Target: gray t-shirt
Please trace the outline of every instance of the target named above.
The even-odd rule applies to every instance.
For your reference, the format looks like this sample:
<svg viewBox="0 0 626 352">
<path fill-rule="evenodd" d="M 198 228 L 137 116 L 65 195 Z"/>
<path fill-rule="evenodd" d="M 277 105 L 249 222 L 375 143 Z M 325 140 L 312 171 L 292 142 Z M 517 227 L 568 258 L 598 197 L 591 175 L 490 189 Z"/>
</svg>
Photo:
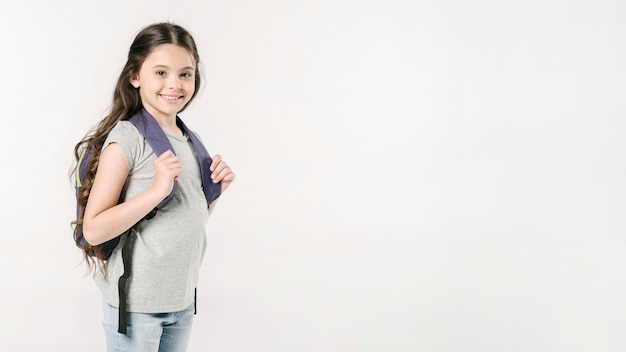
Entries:
<svg viewBox="0 0 626 352">
<path fill-rule="evenodd" d="M 156 313 L 180 311 L 192 304 L 200 267 L 206 248 L 206 226 L 208 219 L 207 203 L 203 193 L 198 160 L 188 137 L 177 136 L 167 129 L 163 129 L 171 143 L 175 153 L 178 157 L 183 169 L 175 195 L 157 214 L 153 219 L 141 221 L 137 227 L 127 299 L 127 310 L 131 312 Z M 122 192 L 121 201 L 135 197 L 153 184 L 155 177 L 154 163 L 156 156 L 139 131 L 129 121 L 120 121 L 109 134 L 103 149 L 111 143 L 118 143 L 122 148 L 130 171 Z M 118 279 L 123 273 L 121 249 L 126 239 L 125 234 L 107 262 L 108 270 L 107 280 L 98 270 L 95 276 L 95 280 L 103 295 L 104 301 L 118 308 Z"/>
</svg>

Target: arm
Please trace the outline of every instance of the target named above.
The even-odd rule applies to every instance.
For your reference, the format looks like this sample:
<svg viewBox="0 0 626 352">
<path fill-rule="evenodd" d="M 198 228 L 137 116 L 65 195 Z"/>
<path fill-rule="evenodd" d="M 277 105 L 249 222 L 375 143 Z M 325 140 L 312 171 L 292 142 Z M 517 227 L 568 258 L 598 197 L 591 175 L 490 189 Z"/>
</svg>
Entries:
<svg viewBox="0 0 626 352">
<path fill-rule="evenodd" d="M 85 239 L 92 245 L 98 245 L 118 236 L 131 227 L 145 216 L 163 199 L 168 195 L 173 186 L 173 180 L 180 175 L 181 169 L 177 159 L 171 152 L 167 152 L 160 156 L 155 163 L 156 177 L 155 183 L 139 195 L 120 204 L 117 204 L 125 181 L 129 172 L 121 146 L 116 143 L 111 143 L 102 151 L 98 168 L 85 211 L 83 222 L 83 231 Z"/>
<path fill-rule="evenodd" d="M 230 168 L 226 162 L 222 160 L 221 154 L 217 154 L 213 157 L 210 169 L 212 172 L 211 177 L 213 182 L 216 183 L 221 182 L 221 192 L 224 193 L 225 191 L 235 179 L 235 175 Z M 219 198 L 215 199 L 209 206 L 208 209 L 209 217 L 214 209 Z"/>
</svg>

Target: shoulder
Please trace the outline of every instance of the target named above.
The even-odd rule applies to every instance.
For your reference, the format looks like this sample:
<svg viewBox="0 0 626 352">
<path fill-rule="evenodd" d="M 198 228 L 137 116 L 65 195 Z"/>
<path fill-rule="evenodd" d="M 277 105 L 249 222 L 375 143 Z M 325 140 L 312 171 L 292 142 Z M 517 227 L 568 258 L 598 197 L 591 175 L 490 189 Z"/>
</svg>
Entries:
<svg viewBox="0 0 626 352">
<path fill-rule="evenodd" d="M 122 144 L 124 146 L 136 145 L 144 138 L 141 134 L 133 124 L 128 121 L 124 120 L 118 122 L 109 133 L 105 142 L 104 147 L 113 142 Z"/>
<path fill-rule="evenodd" d="M 139 156 L 143 154 L 144 144 L 144 138 L 134 125 L 128 121 L 124 120 L 118 122 L 109 133 L 103 145 L 103 150 L 113 143 L 118 144 L 121 148 L 127 161 L 130 170 L 133 166 L 135 161 Z"/>
<path fill-rule="evenodd" d="M 110 135 L 120 135 L 137 136 L 141 136 L 140 132 L 136 128 L 133 123 L 127 120 L 121 120 L 123 121 L 118 121 L 114 127 L 109 134 Z"/>
</svg>

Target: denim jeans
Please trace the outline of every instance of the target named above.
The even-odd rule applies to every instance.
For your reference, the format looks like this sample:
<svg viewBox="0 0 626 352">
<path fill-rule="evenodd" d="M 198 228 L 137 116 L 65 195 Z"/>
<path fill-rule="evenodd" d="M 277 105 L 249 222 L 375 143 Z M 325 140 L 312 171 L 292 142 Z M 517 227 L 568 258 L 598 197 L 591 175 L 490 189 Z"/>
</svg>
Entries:
<svg viewBox="0 0 626 352">
<path fill-rule="evenodd" d="M 102 323 L 104 328 L 107 347 L 107 352 L 184 352 L 187 348 L 190 336 L 194 314 L 194 304 L 182 311 L 167 313 L 143 313 L 127 312 L 127 334 L 118 334 L 118 309 L 104 302 L 104 318 Z"/>
</svg>

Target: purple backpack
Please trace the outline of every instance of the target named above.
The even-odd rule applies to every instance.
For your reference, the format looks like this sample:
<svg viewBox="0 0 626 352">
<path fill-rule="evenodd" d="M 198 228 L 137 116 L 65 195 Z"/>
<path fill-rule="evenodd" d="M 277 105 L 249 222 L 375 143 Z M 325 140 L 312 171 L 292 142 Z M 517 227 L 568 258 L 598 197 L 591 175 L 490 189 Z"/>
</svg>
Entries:
<svg viewBox="0 0 626 352">
<path fill-rule="evenodd" d="M 130 270 L 132 262 L 132 249 L 134 242 L 134 233 L 131 228 L 124 233 L 102 244 L 105 260 L 109 258 L 120 240 L 121 235 L 128 234 L 127 239 L 122 249 L 122 258 L 124 265 L 124 273 L 120 278 L 118 283 L 119 289 L 119 322 L 118 333 L 126 334 L 126 295 L 127 281 L 130 276 Z M 199 161 L 203 191 L 207 202 L 207 206 L 221 195 L 221 183 L 212 183 L 210 167 L 212 160 L 204 146 L 195 134 L 177 116 L 176 121 L 179 128 L 189 137 Z M 139 112 L 127 119 L 138 129 L 153 150 L 157 157 L 168 150 L 173 150 L 170 142 L 161 127 L 156 121 L 143 107 Z M 86 174 L 86 170 L 92 150 L 88 148 L 80 160 L 77 169 L 77 179 L 76 192 L 77 196 Z M 148 214 L 140 221 L 152 219 L 157 214 L 158 210 L 164 207 L 174 196 L 177 186 L 177 181 L 174 181 L 173 191 L 164 199 Z M 82 249 L 87 243 L 83 236 L 82 226 L 78 226 L 76 238 L 78 247 Z M 95 256 L 92 250 L 91 256 Z"/>
</svg>

